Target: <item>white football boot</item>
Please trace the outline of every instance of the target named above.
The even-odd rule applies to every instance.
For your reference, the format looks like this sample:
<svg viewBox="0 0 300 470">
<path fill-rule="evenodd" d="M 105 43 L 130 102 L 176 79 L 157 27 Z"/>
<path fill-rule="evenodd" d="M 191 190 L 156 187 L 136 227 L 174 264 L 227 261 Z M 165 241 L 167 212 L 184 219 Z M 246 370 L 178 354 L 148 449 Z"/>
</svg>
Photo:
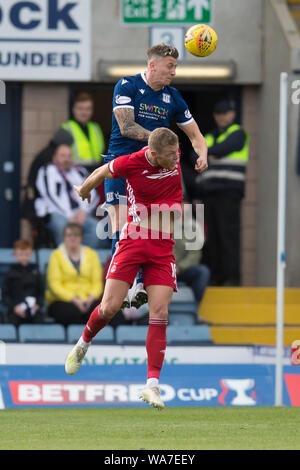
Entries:
<svg viewBox="0 0 300 470">
<path fill-rule="evenodd" d="M 84 343 L 81 337 L 76 344 L 67 357 L 66 361 L 65 362 L 65 370 L 67 374 L 72 375 L 76 373 L 80 367 L 89 347 L 91 343 Z"/>
<path fill-rule="evenodd" d="M 141 400 L 156 408 L 161 410 L 161 409 L 165 408 L 165 406 L 160 396 L 160 391 L 158 386 L 152 386 L 154 387 L 145 386 L 141 392 L 140 397 Z"/>
<path fill-rule="evenodd" d="M 143 284 L 139 283 L 140 284 L 137 284 L 135 291 L 131 299 L 131 306 L 135 307 L 137 309 L 141 308 L 140 307 L 148 302 L 148 296 L 146 291 L 144 288 Z"/>
<path fill-rule="evenodd" d="M 128 294 L 127 294 L 123 301 L 122 305 L 121 305 L 120 309 L 123 310 L 126 308 L 130 308 L 131 304 L 130 306 L 130 300 Z"/>
</svg>

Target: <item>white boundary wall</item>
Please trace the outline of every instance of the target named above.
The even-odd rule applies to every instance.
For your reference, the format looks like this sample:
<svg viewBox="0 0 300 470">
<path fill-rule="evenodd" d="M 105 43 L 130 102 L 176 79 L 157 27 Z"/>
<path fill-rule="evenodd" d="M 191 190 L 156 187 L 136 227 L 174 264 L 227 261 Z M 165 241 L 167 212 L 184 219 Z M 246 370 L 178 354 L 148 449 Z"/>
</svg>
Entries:
<svg viewBox="0 0 300 470">
<path fill-rule="evenodd" d="M 275 364 L 275 347 L 263 346 L 258 347 L 232 346 L 215 346 L 188 347 L 168 346 L 166 354 L 166 363 L 175 364 Z M 65 359 L 72 345 L 43 344 L 24 344 L 15 343 L 11 344 L 7 344 L 7 365 L 64 365 Z M 146 363 L 146 351 L 144 346 L 109 346 L 91 345 L 86 356 L 86 363 L 98 365 L 111 364 L 142 364 Z M 285 348 L 283 362 L 284 365 L 290 365 L 290 348 Z"/>
</svg>

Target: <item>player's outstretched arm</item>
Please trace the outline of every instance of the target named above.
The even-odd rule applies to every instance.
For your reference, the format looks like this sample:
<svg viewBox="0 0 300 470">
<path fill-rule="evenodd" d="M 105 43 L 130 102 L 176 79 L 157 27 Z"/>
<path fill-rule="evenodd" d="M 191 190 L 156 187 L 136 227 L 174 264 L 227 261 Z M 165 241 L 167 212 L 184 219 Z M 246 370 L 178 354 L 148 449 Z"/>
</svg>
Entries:
<svg viewBox="0 0 300 470">
<path fill-rule="evenodd" d="M 148 138 L 151 132 L 144 128 L 135 122 L 134 109 L 128 108 L 116 108 L 114 111 L 115 116 L 119 126 L 121 134 L 125 137 L 130 138 L 135 140 L 148 142 Z"/>
<path fill-rule="evenodd" d="M 188 124 L 184 125 L 178 125 L 183 132 L 187 135 L 190 140 L 194 150 L 199 157 L 196 162 L 195 167 L 195 171 L 202 172 L 208 168 L 207 159 L 207 147 L 206 142 L 204 137 L 200 131 L 196 121 L 193 121 Z"/>
<path fill-rule="evenodd" d="M 91 196 L 90 192 L 103 182 L 105 178 L 112 178 L 111 173 L 108 168 L 108 164 L 105 164 L 92 172 L 84 182 L 81 186 L 74 186 L 75 190 L 83 200 L 87 199 L 89 203 L 91 200 Z"/>
</svg>

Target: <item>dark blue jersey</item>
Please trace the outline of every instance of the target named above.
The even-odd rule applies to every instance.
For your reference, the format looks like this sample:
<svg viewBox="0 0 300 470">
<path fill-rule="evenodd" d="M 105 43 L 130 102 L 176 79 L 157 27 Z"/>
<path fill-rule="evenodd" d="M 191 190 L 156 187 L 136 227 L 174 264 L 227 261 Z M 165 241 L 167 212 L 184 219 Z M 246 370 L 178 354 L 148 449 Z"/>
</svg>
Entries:
<svg viewBox="0 0 300 470">
<path fill-rule="evenodd" d="M 182 126 L 194 120 L 186 103 L 178 90 L 169 86 L 164 86 L 161 90 L 155 91 L 148 84 L 145 76 L 145 72 L 133 76 L 127 76 L 119 80 L 114 89 L 113 102 L 113 110 L 117 108 L 129 108 L 134 109 L 135 122 L 147 130 L 151 131 L 159 127 L 170 127 L 170 121 L 174 121 Z M 145 146 L 147 142 L 132 139 L 122 136 L 116 119 L 113 111 L 112 122 L 112 128 L 109 145 L 108 153 L 117 156 L 129 154 L 136 152 Z"/>
</svg>

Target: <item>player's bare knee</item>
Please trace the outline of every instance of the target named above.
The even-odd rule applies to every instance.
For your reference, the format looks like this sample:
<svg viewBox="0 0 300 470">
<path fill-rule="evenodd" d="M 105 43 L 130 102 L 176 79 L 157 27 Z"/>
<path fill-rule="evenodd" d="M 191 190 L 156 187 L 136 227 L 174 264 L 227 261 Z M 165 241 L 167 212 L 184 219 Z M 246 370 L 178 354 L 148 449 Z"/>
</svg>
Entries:
<svg viewBox="0 0 300 470">
<path fill-rule="evenodd" d="M 150 318 L 154 318 L 162 320 L 167 320 L 168 318 L 168 309 L 167 307 L 162 305 L 163 306 L 158 305 L 158 306 L 151 309 L 150 314 Z"/>
<path fill-rule="evenodd" d="M 119 307 L 113 299 L 111 300 L 109 300 L 101 304 L 101 308 L 104 319 L 109 320 L 111 320 L 117 312 L 119 310 L 120 306 Z"/>
</svg>

